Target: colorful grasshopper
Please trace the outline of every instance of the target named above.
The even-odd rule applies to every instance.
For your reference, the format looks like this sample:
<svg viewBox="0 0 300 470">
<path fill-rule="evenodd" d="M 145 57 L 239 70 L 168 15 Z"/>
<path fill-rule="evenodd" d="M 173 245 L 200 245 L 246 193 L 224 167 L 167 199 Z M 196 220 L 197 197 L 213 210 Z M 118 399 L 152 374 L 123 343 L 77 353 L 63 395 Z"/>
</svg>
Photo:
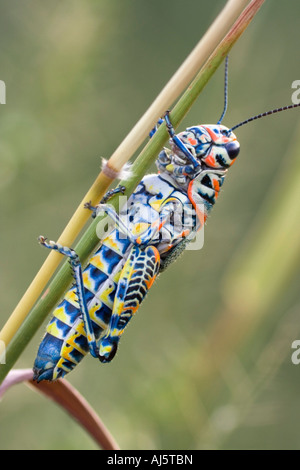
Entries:
<svg viewBox="0 0 300 470">
<path fill-rule="evenodd" d="M 240 146 L 232 129 L 263 116 L 296 106 L 281 108 L 253 117 L 229 129 L 221 124 L 227 105 L 227 82 L 225 79 L 225 108 L 217 125 L 202 125 L 191 127 L 176 136 L 167 112 L 165 120 L 170 137 L 171 150 L 163 149 L 157 159 L 158 174 L 146 175 L 119 214 L 109 205 L 101 204 L 96 208 L 86 205 L 95 215 L 104 210 L 115 223 L 115 227 L 102 242 L 97 252 L 92 256 L 83 272 L 77 254 L 72 250 L 40 237 L 40 243 L 69 257 L 75 280 L 75 286 L 70 289 L 54 312 L 38 351 L 34 366 L 34 376 L 36 380 L 54 380 L 71 371 L 88 352 L 102 362 L 110 362 L 116 353 L 119 341 L 128 323 L 139 307 L 158 274 L 177 258 L 197 231 L 202 229 L 208 214 L 215 203 L 228 169 L 234 162 L 239 152 Z M 121 186 L 116 191 L 123 191 Z"/>
</svg>

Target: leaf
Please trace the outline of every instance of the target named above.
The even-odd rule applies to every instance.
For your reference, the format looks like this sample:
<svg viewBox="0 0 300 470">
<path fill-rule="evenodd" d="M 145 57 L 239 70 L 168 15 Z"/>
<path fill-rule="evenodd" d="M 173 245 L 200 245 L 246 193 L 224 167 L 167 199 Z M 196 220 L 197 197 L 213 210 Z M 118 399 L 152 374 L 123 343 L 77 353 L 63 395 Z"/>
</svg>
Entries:
<svg viewBox="0 0 300 470">
<path fill-rule="evenodd" d="M 114 439 L 103 423 L 101 419 L 81 394 L 68 382 L 64 379 L 59 379 L 54 382 L 49 382 L 45 381 L 38 383 L 33 380 L 33 371 L 30 369 L 15 369 L 10 372 L 5 379 L 0 387 L 0 399 L 3 397 L 4 393 L 14 385 L 19 383 L 26 382 L 29 387 L 37 390 L 58 404 L 70 414 L 90 435 L 103 450 L 119 450 L 119 447 Z"/>
</svg>

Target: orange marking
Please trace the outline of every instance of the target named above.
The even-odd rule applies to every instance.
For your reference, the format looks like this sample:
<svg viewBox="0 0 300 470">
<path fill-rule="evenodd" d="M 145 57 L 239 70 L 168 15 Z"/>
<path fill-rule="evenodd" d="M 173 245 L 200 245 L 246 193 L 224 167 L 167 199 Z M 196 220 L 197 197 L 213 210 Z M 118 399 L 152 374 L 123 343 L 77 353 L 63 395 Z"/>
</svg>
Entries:
<svg viewBox="0 0 300 470">
<path fill-rule="evenodd" d="M 190 232 L 190 230 L 188 229 L 186 230 L 185 230 L 180 234 L 181 235 L 179 236 L 184 238 L 188 236 Z"/>
<path fill-rule="evenodd" d="M 220 188 L 218 180 L 214 179 L 213 180 L 213 184 L 215 191 L 219 192 Z"/>
<path fill-rule="evenodd" d="M 149 281 L 145 281 L 146 285 L 148 289 L 149 290 L 152 286 L 156 278 L 156 275 L 152 277 Z"/>
<path fill-rule="evenodd" d="M 210 166 L 213 167 L 215 167 L 216 162 L 215 161 L 213 157 L 211 156 L 213 155 L 209 155 L 208 157 L 202 159 Z"/>
<path fill-rule="evenodd" d="M 163 220 L 159 226 L 158 230 L 160 231 L 163 226 L 166 222 L 166 220 L 164 220 L 164 222 Z"/>
<path fill-rule="evenodd" d="M 191 181 L 188 188 L 188 196 L 195 210 L 200 223 L 200 226 L 199 231 L 205 223 L 207 216 L 201 211 L 200 210 L 192 197 L 192 187 L 193 181 Z"/>
<path fill-rule="evenodd" d="M 218 197 L 220 188 L 218 180 L 214 179 L 213 180 L 213 184 L 215 191 L 215 198 L 217 199 Z"/>
<path fill-rule="evenodd" d="M 139 307 L 139 303 L 137 306 L 133 307 L 127 307 L 123 308 L 122 312 L 120 313 L 122 313 L 128 310 L 132 312 L 132 315 L 134 315 L 138 309 Z"/>
<path fill-rule="evenodd" d="M 155 256 L 155 260 L 156 262 L 160 261 L 160 255 L 158 250 L 153 245 L 152 248 L 154 252 Z"/>
<path fill-rule="evenodd" d="M 206 127 L 205 128 L 206 130 L 209 134 L 213 141 L 214 142 L 218 139 L 217 135 L 210 129 Z"/>
<path fill-rule="evenodd" d="M 189 138 L 188 141 L 192 144 L 190 145 L 194 145 L 193 146 L 197 144 L 197 140 L 192 138 Z"/>
</svg>

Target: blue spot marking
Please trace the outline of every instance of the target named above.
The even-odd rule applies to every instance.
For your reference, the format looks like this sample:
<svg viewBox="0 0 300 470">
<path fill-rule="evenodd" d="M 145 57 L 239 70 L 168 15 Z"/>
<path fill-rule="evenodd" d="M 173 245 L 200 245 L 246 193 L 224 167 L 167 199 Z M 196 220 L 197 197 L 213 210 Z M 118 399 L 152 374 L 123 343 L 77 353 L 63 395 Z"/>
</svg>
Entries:
<svg viewBox="0 0 300 470">
<path fill-rule="evenodd" d="M 88 276 L 93 282 L 92 292 L 95 294 L 98 292 L 99 288 L 103 282 L 107 280 L 108 276 L 102 271 L 90 263 L 85 270 L 84 272 L 89 274 L 88 275 Z"/>
<path fill-rule="evenodd" d="M 117 253 L 104 245 L 102 245 L 101 250 L 102 257 L 106 265 L 107 273 L 110 274 L 112 273 L 115 266 L 119 263 L 122 258 L 122 256 Z M 127 239 L 123 239 L 122 242 L 128 242 Z"/>
<path fill-rule="evenodd" d="M 88 288 L 84 288 L 84 293 L 85 299 L 87 304 L 94 298 L 95 294 L 87 289 Z"/>
<path fill-rule="evenodd" d="M 82 359 L 84 357 L 82 353 L 81 353 L 77 350 L 74 348 L 69 352 L 69 356 L 74 360 L 70 362 L 74 362 L 75 364 L 79 363 Z"/>
<path fill-rule="evenodd" d="M 130 244 L 130 242 L 125 236 L 124 238 L 124 234 L 120 234 L 120 232 L 116 230 L 116 239 L 120 248 L 121 248 L 121 254 L 124 255 L 128 248 Z"/>
<path fill-rule="evenodd" d="M 87 338 L 82 335 L 78 335 L 74 340 L 74 344 L 78 346 L 81 349 L 87 353 L 89 352 L 89 348 L 88 343 L 86 339 Z"/>
<path fill-rule="evenodd" d="M 58 308 L 64 307 L 63 308 L 66 314 L 69 318 L 69 323 L 70 325 L 74 324 L 80 313 L 79 309 L 75 307 L 75 306 L 71 304 L 65 299 L 59 304 Z"/>
<path fill-rule="evenodd" d="M 96 318 L 108 325 L 108 323 L 109 323 L 112 311 L 111 310 L 108 306 L 103 303 L 101 303 L 100 307 L 95 313 Z"/>
<path fill-rule="evenodd" d="M 71 327 L 60 320 L 56 318 L 55 321 L 57 328 L 61 331 L 64 338 L 66 337 L 71 329 Z"/>
</svg>

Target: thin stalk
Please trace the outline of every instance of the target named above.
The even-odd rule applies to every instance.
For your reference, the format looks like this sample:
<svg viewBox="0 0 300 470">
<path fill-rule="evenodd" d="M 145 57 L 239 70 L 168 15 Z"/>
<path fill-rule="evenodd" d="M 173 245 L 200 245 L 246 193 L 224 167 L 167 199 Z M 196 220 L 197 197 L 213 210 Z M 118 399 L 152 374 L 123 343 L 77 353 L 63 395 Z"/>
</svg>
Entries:
<svg viewBox="0 0 300 470">
<path fill-rule="evenodd" d="M 66 262 L 61 268 L 41 298 L 22 324 L 15 333 L 6 349 L 6 364 L 0 368 L 0 382 L 4 378 L 48 314 L 53 308 L 68 287 L 71 281 L 71 275 L 69 266 Z M 233 45 L 249 24 L 265 0 L 252 0 L 247 7 L 238 18 L 224 38 L 218 45 L 192 83 L 185 92 L 174 108 L 170 117 L 175 128 L 186 114 L 208 81 L 226 56 Z M 147 170 L 155 160 L 159 152 L 168 139 L 168 135 L 165 126 L 161 126 L 142 151 L 132 166 L 132 177 L 120 183 L 126 187 L 125 195 L 129 196 L 135 188 Z M 96 248 L 100 241 L 97 235 L 97 224 L 102 221 L 99 216 L 89 227 L 75 248 L 83 263 Z M 118 210 L 118 197 L 109 202 Z M 86 197 L 81 204 L 90 199 Z M 153 124 L 147 127 L 147 133 Z M 231 6 L 237 2 L 230 1 Z M 0 334 L 0 339 L 4 338 Z M 242 2 L 238 2 L 240 6 Z"/>
</svg>

